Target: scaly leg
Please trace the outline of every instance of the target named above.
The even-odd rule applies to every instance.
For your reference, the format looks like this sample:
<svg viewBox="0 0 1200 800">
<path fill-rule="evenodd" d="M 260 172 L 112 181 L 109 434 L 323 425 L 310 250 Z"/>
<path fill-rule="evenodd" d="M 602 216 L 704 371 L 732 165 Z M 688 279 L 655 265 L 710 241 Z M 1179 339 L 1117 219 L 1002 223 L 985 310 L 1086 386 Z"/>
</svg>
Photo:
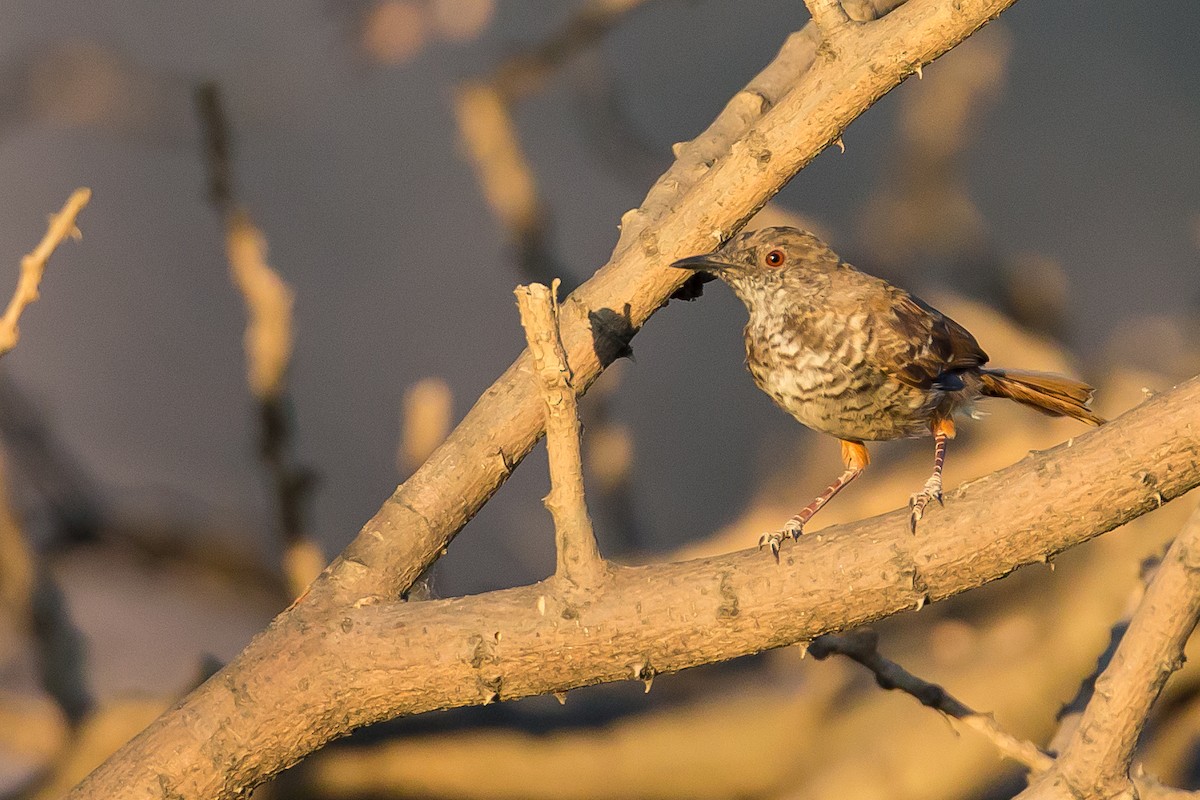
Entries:
<svg viewBox="0 0 1200 800">
<path fill-rule="evenodd" d="M 778 561 L 781 542 L 787 538 L 798 539 L 803 532 L 803 526 L 825 505 L 864 470 L 870 461 L 867 449 L 860 441 L 840 440 L 843 461 L 846 467 L 845 472 L 808 505 L 786 523 L 781 531 L 763 534 L 759 542 L 759 547 L 768 546 Z"/>
<path fill-rule="evenodd" d="M 935 440 L 935 457 L 933 474 L 925 483 L 922 491 L 911 495 L 909 503 L 911 509 L 910 528 L 915 535 L 917 523 L 922 519 L 925 510 L 931 500 L 936 499 L 940 505 L 944 505 L 942 489 L 942 476 L 947 440 L 954 437 L 956 433 L 953 421 L 947 417 L 934 420 L 931 427 Z"/>
</svg>

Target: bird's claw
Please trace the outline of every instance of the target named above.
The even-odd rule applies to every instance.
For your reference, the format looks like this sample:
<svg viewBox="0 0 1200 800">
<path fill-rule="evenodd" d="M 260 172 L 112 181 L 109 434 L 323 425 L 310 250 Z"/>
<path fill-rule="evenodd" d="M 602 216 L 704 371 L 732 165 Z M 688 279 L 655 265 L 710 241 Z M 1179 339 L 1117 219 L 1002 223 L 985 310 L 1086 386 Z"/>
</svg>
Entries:
<svg viewBox="0 0 1200 800">
<path fill-rule="evenodd" d="M 940 506 L 944 507 L 944 501 L 940 476 L 935 475 L 926 481 L 923 490 L 910 496 L 909 505 L 911 509 L 910 518 L 910 531 L 915 534 L 918 522 L 923 518 L 925 510 L 931 500 L 936 500 Z"/>
<path fill-rule="evenodd" d="M 802 526 L 790 521 L 779 531 L 764 533 L 760 538 L 758 546 L 760 550 L 764 547 L 769 547 L 775 559 L 779 561 L 782 542 L 788 539 L 798 540 L 803 533 Z"/>
<path fill-rule="evenodd" d="M 778 561 L 779 557 L 780 546 L 784 537 L 780 532 L 771 532 L 769 533 L 764 533 L 760 538 L 758 546 L 760 550 L 764 547 L 769 547 L 775 559 Z"/>
</svg>

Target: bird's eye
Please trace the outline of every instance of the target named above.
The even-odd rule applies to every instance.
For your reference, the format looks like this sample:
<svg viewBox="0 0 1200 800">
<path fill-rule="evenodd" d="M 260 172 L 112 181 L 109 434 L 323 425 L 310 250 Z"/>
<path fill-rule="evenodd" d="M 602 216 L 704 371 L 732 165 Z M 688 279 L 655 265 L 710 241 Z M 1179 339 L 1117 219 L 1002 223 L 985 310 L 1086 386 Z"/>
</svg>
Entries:
<svg viewBox="0 0 1200 800">
<path fill-rule="evenodd" d="M 774 249 L 766 254 L 764 261 L 767 266 L 775 268 L 782 266 L 786 260 L 784 251 L 780 249 Z"/>
</svg>

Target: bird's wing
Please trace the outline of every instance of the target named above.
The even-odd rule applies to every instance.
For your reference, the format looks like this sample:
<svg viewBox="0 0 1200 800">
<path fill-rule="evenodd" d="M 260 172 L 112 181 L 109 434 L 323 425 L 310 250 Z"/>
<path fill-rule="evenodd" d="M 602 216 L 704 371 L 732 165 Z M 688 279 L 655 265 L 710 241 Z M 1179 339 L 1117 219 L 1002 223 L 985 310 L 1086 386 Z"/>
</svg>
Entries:
<svg viewBox="0 0 1200 800">
<path fill-rule="evenodd" d="M 988 356 L 971 334 L 961 325 L 907 292 L 889 286 L 890 292 L 881 314 L 876 317 L 879 321 L 879 347 L 876 356 L 884 370 L 910 386 L 926 390 L 939 385 L 948 388 L 961 388 L 961 380 L 952 374 L 956 371 L 980 366 L 988 361 Z"/>
</svg>

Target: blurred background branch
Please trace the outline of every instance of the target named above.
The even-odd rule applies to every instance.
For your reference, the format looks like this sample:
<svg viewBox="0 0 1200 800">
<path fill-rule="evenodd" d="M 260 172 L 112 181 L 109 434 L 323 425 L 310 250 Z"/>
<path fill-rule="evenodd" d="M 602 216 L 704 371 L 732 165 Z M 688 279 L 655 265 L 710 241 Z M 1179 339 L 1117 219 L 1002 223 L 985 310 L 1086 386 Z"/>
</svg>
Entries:
<svg viewBox="0 0 1200 800">
<path fill-rule="evenodd" d="M 22 259 L 17 287 L 0 321 L 0 357 L 12 350 L 19 340 L 18 322 L 26 307 L 38 299 L 40 285 L 48 260 L 63 240 L 69 237 L 78 239 L 80 235 L 75 219 L 91 198 L 91 189 L 80 188 L 73 193 L 59 212 L 51 216 L 46 234 L 37 246 Z"/>
<path fill-rule="evenodd" d="M 951 695 L 941 686 L 921 679 L 894 662 L 883 657 L 878 651 L 878 637 L 872 631 L 860 630 L 849 634 L 831 634 L 815 638 L 808 648 L 809 654 L 820 661 L 834 654 L 842 655 L 858 663 L 872 672 L 881 689 L 900 690 L 910 695 L 923 705 L 941 712 L 989 740 L 1001 754 L 1018 762 L 1036 774 L 1046 771 L 1054 764 L 1053 759 L 1030 742 L 1019 739 L 1003 730 L 992 716 L 975 711 Z"/>
<path fill-rule="evenodd" d="M 84 642 L 68 611 L 63 594 L 50 570 L 39 556 L 22 526 L 10 499 L 7 463 L 0 454 L 0 610 L 7 612 L 34 643 L 38 677 L 42 689 L 55 701 L 71 734 L 76 733 L 95 706 L 88 674 Z M 25 308 L 39 298 L 39 289 L 49 257 L 67 237 L 80 238 L 75 219 L 92 197 L 89 188 L 76 189 L 58 214 L 51 216 L 46 234 L 38 245 L 22 259 L 17 288 L 0 322 L 0 357 L 9 353 L 20 341 L 18 323 Z M 40 785 L 52 768 L 48 767 L 29 781 L 23 789 L 31 790 Z M 13 731 L 19 736 L 26 733 L 24 720 L 16 720 Z M 70 749 L 63 744 L 56 757 L 61 758 Z"/>
<path fill-rule="evenodd" d="M 282 540 L 282 567 L 290 597 L 299 597 L 325 566 L 326 558 L 307 528 L 306 507 L 315 482 L 314 473 L 294 460 L 291 404 L 286 392 L 286 379 L 293 350 L 292 291 L 266 260 L 266 238 L 235 199 L 230 132 L 217 85 L 208 82 L 197 89 L 196 102 L 204 133 L 211 202 L 224 220 L 227 256 L 234 283 L 243 296 L 248 318 L 244 340 L 248 384 L 259 405 L 259 454 L 273 489 L 277 521 Z"/>
<path fill-rule="evenodd" d="M 489 75 L 464 82 L 456 96 L 455 109 L 460 135 L 488 205 L 504 227 L 516 252 L 516 260 L 524 279 L 546 283 L 565 271 L 550 242 L 550 217 L 516 127 L 513 109 L 520 101 L 543 89 L 568 61 L 595 46 L 633 12 L 654 0 L 586 0 L 554 34 L 505 58 Z M 576 281 L 567 281 L 568 292 Z"/>
</svg>

